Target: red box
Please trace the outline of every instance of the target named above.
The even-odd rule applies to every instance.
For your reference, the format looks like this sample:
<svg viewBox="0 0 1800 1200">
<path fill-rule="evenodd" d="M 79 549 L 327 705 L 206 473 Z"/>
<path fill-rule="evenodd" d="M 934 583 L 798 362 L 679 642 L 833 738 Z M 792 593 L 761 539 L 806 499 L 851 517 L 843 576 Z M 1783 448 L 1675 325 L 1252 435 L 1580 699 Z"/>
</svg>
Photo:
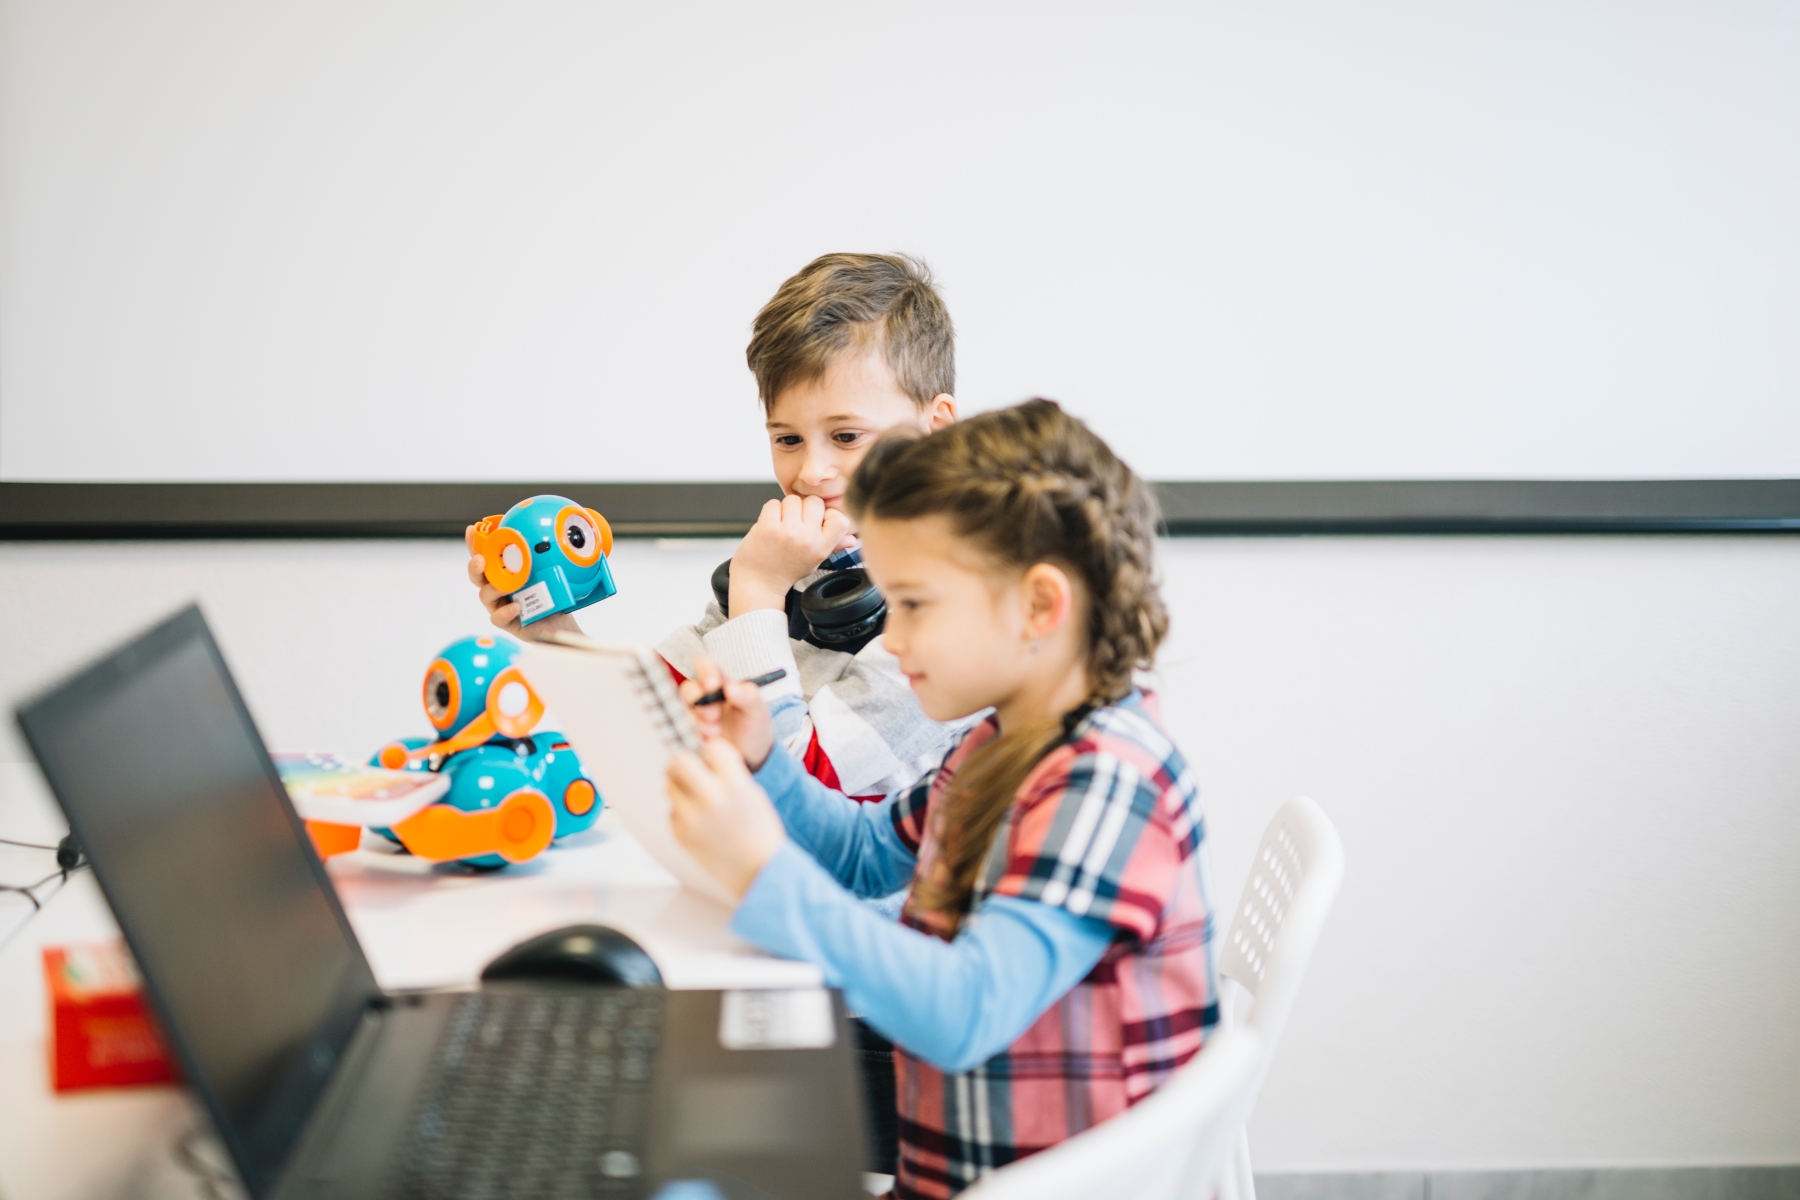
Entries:
<svg viewBox="0 0 1800 1200">
<path fill-rule="evenodd" d="M 140 979 L 122 940 L 43 949 L 43 962 L 51 1010 L 51 1076 L 55 1092 L 90 1088 L 168 1083 L 179 1078 L 142 995 Z"/>
</svg>

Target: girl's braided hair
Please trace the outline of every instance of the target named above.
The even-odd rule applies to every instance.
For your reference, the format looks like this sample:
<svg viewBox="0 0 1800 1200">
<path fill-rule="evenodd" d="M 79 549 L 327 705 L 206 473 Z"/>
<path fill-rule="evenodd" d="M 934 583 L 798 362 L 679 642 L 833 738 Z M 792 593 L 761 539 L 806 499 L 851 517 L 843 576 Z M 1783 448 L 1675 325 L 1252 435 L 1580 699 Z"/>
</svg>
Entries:
<svg viewBox="0 0 1800 1200">
<path fill-rule="evenodd" d="M 866 456 L 850 482 L 846 502 L 858 519 L 902 520 L 940 514 L 948 519 L 955 533 L 998 562 L 1022 571 L 1039 562 L 1053 562 L 1076 578 L 1085 590 L 1087 697 L 1083 707 L 1111 704 L 1130 692 L 1134 669 L 1149 668 L 1169 625 L 1154 569 L 1154 540 L 1160 512 L 1150 489 L 1090 429 L 1049 400 L 1035 399 L 1017 406 L 983 413 L 921 438 L 885 437 Z M 960 768 L 938 809 L 939 870 L 914 884 L 915 904 L 944 915 L 954 928 L 967 911 L 984 861 L 1017 792 L 1038 762 L 1068 735 L 1063 720 L 1005 732 L 983 746 Z"/>
</svg>

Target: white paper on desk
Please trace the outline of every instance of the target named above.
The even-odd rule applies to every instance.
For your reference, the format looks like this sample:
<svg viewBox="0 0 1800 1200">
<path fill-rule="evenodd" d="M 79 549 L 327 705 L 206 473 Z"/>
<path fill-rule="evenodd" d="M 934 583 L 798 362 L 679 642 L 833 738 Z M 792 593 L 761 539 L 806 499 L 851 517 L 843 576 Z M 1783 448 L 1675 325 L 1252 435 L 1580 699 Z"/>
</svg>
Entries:
<svg viewBox="0 0 1800 1200">
<path fill-rule="evenodd" d="M 640 694 L 636 671 L 652 652 L 636 646 L 611 645 L 561 634 L 565 644 L 526 643 L 521 664 L 523 672 L 554 714 L 579 756 L 586 775 L 594 782 L 607 808 L 617 813 L 629 832 L 687 888 L 730 908 L 736 901 L 677 841 L 671 829 L 665 779 L 672 752 L 668 733 Z M 650 664 L 666 677 L 666 668 L 658 661 Z"/>
</svg>

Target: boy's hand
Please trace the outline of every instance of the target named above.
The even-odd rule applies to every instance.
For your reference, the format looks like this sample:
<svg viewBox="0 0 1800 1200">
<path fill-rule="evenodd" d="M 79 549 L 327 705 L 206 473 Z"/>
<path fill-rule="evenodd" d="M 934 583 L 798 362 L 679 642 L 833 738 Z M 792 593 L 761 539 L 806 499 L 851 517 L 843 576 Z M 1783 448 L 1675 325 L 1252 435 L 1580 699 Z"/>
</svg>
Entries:
<svg viewBox="0 0 1800 1200">
<path fill-rule="evenodd" d="M 741 542 L 732 559 L 729 601 L 732 616 L 759 609 L 785 610 L 787 591 L 843 544 L 852 531 L 849 518 L 839 510 L 828 509 L 820 498 L 791 496 L 766 502 L 755 525 Z"/>
<path fill-rule="evenodd" d="M 553 631 L 562 630 L 579 634 L 583 631 L 571 614 L 554 614 L 534 623 L 528 630 L 520 624 L 521 606 L 489 583 L 485 576 L 485 557 L 474 553 L 467 564 L 470 581 L 478 587 L 478 595 L 493 625 L 521 640 L 545 640 L 545 635 Z M 465 532 L 465 544 L 471 541 L 473 530 L 471 525 Z"/>
<path fill-rule="evenodd" d="M 721 739 L 735 746 L 750 771 L 759 770 L 772 750 L 774 737 L 771 716 L 757 686 L 743 681 L 726 682 L 721 668 L 704 654 L 695 657 L 694 675 L 680 685 L 680 695 L 705 740 Z M 694 703 L 704 694 L 722 687 L 726 697 L 725 702 L 699 706 Z"/>
<path fill-rule="evenodd" d="M 671 761 L 667 775 L 671 827 L 677 838 L 709 873 L 740 899 L 787 838 L 781 819 L 763 789 L 754 782 L 736 748 L 721 738 L 707 742 L 700 757 L 683 751 Z"/>
</svg>

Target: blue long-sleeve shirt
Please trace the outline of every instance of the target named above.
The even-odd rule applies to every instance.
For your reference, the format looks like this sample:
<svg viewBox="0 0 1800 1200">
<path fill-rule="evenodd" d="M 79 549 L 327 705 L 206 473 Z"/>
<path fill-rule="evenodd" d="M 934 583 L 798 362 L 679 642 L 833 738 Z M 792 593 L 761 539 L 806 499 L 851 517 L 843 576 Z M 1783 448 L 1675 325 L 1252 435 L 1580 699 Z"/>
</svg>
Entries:
<svg viewBox="0 0 1800 1200">
<path fill-rule="evenodd" d="M 1054 1002 L 1091 971 L 1113 938 L 1110 924 L 1030 900 L 990 896 L 971 915 L 951 943 L 892 922 L 854 898 L 887 895 L 907 886 L 917 862 L 892 824 L 893 796 L 874 804 L 857 803 L 814 780 L 778 745 L 755 776 L 782 816 L 790 839 L 760 872 L 732 917 L 732 932 L 772 952 L 815 963 L 870 1025 L 917 1056 L 948 1072 L 968 1070 L 1008 1047 Z"/>
</svg>

